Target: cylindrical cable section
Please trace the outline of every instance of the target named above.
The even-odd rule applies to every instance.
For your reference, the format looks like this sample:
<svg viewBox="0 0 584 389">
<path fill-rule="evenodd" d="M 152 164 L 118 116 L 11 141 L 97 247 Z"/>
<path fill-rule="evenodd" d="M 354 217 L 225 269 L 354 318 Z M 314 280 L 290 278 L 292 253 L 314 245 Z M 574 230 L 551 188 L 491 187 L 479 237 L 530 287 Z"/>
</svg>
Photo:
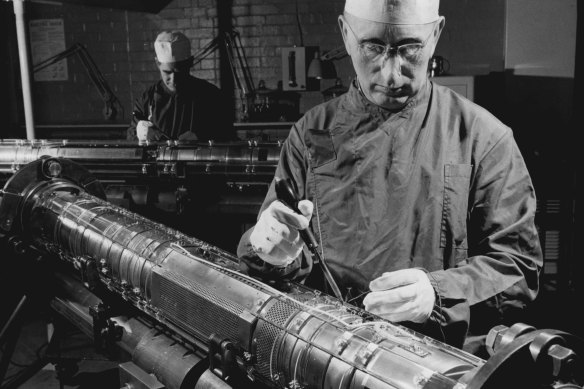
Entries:
<svg viewBox="0 0 584 389">
<path fill-rule="evenodd" d="M 464 388 L 464 382 L 484 364 L 483 360 L 398 325 L 393 324 L 335 298 L 294 283 L 284 292 L 238 272 L 238 259 L 233 255 L 199 240 L 113 205 L 92 193 L 96 183 L 81 166 L 65 159 L 44 158 L 27 165 L 8 181 L 0 198 L 0 217 L 12 222 L 0 224 L 6 232 L 19 233 L 29 238 L 32 244 L 70 263 L 88 280 L 94 280 L 170 330 L 186 344 L 208 353 L 212 372 L 227 380 L 233 368 L 259 384 L 283 388 Z"/>
</svg>

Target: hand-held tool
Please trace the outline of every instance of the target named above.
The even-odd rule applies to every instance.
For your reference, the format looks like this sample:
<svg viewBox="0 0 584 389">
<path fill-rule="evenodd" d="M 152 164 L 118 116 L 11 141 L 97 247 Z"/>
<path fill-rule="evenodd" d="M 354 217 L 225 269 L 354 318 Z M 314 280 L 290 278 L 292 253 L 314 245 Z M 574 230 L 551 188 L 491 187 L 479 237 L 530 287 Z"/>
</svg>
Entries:
<svg viewBox="0 0 584 389">
<path fill-rule="evenodd" d="M 339 300 L 344 301 L 341 292 L 334 279 L 324 259 L 320 254 L 318 250 L 318 243 L 309 228 L 299 230 L 300 236 L 312 254 L 314 262 L 318 263 L 322 271 L 334 294 Z M 275 186 L 277 198 L 295 212 L 299 214 L 302 214 L 298 208 L 298 198 L 289 179 L 276 179 Z"/>
</svg>

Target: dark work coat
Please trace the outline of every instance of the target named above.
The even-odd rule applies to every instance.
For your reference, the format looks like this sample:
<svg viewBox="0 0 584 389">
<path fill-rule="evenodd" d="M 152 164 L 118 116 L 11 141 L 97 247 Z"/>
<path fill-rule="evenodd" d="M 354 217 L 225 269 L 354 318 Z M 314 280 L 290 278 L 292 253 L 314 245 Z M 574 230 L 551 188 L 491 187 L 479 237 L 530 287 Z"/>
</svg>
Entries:
<svg viewBox="0 0 584 389">
<path fill-rule="evenodd" d="M 426 87 L 399 113 L 391 113 L 370 103 L 353 83 L 348 93 L 311 109 L 293 127 L 282 149 L 275 177 L 292 179 L 300 196 L 313 202 L 315 206 L 311 227 L 338 284 L 353 297 L 366 294 L 369 282 L 386 272 L 413 267 L 426 269 L 437 296 L 435 309 L 426 323 L 414 328 L 460 347 L 472 323 L 477 333 L 486 331 L 509 310 L 523 307 L 537 296 L 539 274 L 542 264 L 542 254 L 535 224 L 536 199 L 532 182 L 511 130 L 484 109 L 447 88 L 428 81 Z M 306 258 L 299 258 L 286 269 L 273 269 L 255 255 L 249 243 L 250 229 L 241 239 L 238 253 L 249 272 L 303 278 L 311 267 Z M 262 211 L 276 198 L 273 181 L 262 206 Z M 310 286 L 323 288 L 323 283 Z"/>
<path fill-rule="evenodd" d="M 147 89 L 135 102 L 134 107 L 135 116 L 127 132 L 127 139 L 132 140 L 137 140 L 136 127 L 138 120 L 149 120 L 171 139 L 177 139 L 186 132 L 193 131 L 199 141 L 213 140 L 217 141 L 234 140 L 235 138 L 231 117 L 225 110 L 231 109 L 222 99 L 220 90 L 215 86 L 207 81 L 190 76 L 187 85 L 178 93 L 170 93 L 161 80 Z"/>
</svg>

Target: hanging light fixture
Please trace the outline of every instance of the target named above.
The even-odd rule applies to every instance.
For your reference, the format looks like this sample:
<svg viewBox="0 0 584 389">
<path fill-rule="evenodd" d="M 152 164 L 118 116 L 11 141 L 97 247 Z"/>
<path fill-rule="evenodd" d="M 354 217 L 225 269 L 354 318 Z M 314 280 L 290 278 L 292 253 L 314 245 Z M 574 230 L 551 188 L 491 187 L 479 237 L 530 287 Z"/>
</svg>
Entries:
<svg viewBox="0 0 584 389">
<path fill-rule="evenodd" d="M 309 66 L 308 70 L 307 77 L 318 79 L 337 79 L 337 74 L 336 69 L 333 63 L 333 60 L 337 60 L 343 58 L 348 55 L 343 45 L 337 48 L 326 52 L 321 56 L 317 50 Z"/>
<path fill-rule="evenodd" d="M 318 51 L 316 51 L 313 58 L 310 63 L 307 74 L 307 77 L 311 78 L 322 79 L 322 62 L 320 58 L 320 55 Z"/>
</svg>

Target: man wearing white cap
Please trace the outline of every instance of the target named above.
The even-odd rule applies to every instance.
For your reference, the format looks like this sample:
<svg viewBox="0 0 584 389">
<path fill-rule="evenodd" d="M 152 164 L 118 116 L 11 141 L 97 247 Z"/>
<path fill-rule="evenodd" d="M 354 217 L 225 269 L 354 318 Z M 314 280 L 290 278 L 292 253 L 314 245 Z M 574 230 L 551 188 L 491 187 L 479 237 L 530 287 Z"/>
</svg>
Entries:
<svg viewBox="0 0 584 389">
<path fill-rule="evenodd" d="M 451 90 L 431 82 L 428 78 L 428 65 L 445 22 L 438 12 L 439 0 L 347 0 L 339 24 L 346 48 L 357 75 L 347 93 L 310 110 L 293 127 L 283 147 L 276 174 L 277 179 L 291 179 L 301 200 L 297 206 L 303 215 L 297 214 L 276 200 L 274 181 L 270 187 L 255 226 L 242 236 L 238 251 L 246 270 L 252 274 L 273 279 L 288 278 L 306 281 L 307 285 L 327 289 L 305 252 L 297 230 L 310 227 L 320 244 L 319 249 L 347 300 L 391 321 L 403 323 L 431 336 L 460 347 L 477 333 L 483 336 L 492 326 L 520 310 L 537 295 L 542 255 L 534 220 L 536 203 L 533 185 L 511 130 L 486 111 Z"/>
<path fill-rule="evenodd" d="M 188 140 L 227 140 L 233 138 L 232 123 L 228 121 L 229 115 L 216 115 L 218 107 L 225 106 L 220 90 L 212 84 L 204 80 L 191 76 L 190 71 L 193 64 L 193 58 L 189 39 L 182 33 L 177 31 L 164 31 L 159 33 L 154 43 L 156 56 L 155 61 L 160 73 L 161 80 L 147 89 L 134 103 L 133 119 L 127 133 L 128 139 L 141 141 L 150 140 L 173 139 Z"/>
</svg>

